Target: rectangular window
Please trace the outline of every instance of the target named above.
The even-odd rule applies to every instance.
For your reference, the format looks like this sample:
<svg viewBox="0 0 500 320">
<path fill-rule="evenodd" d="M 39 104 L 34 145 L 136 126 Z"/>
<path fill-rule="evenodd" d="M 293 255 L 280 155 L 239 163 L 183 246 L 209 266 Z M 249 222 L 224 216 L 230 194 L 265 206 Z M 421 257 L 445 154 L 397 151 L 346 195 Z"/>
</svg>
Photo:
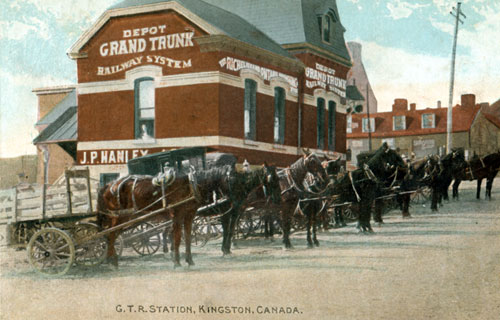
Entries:
<svg viewBox="0 0 500 320">
<path fill-rule="evenodd" d="M 435 114 L 423 114 L 422 117 L 422 128 L 435 128 Z"/>
<path fill-rule="evenodd" d="M 318 98 L 317 101 L 317 146 L 320 150 L 324 148 L 324 120 L 325 104 L 325 100 L 322 98 Z"/>
<path fill-rule="evenodd" d="M 245 139 L 254 140 L 256 139 L 256 103 L 257 83 L 253 80 L 249 79 L 245 79 L 244 105 L 244 131 Z"/>
<path fill-rule="evenodd" d="M 363 118 L 362 121 L 362 132 L 366 133 L 370 132 L 371 133 L 375 132 L 375 120 L 374 118 L 370 118 L 368 122 L 368 118 Z"/>
<path fill-rule="evenodd" d="M 285 90 L 280 87 L 275 87 L 275 98 L 274 103 L 275 101 L 274 124 L 274 142 L 280 144 L 284 144 L 285 132 Z"/>
<path fill-rule="evenodd" d="M 347 115 L 347 119 L 346 130 L 347 133 L 352 133 L 352 127 L 353 129 L 352 122 L 352 117 L 351 115 Z"/>
<path fill-rule="evenodd" d="M 101 173 L 100 176 L 100 187 L 103 187 L 109 183 L 119 178 L 119 173 Z"/>
<path fill-rule="evenodd" d="M 142 78 L 135 81 L 135 139 L 144 139 L 142 140 L 154 139 L 155 133 L 155 93 L 154 80 L 151 78 Z"/>
<path fill-rule="evenodd" d="M 333 151 L 335 150 L 335 141 L 336 119 L 336 103 L 333 101 L 329 101 L 328 106 L 328 150 Z"/>
<path fill-rule="evenodd" d="M 402 130 L 406 130 L 406 120 L 405 116 L 393 116 L 393 130 L 395 131 Z"/>
</svg>

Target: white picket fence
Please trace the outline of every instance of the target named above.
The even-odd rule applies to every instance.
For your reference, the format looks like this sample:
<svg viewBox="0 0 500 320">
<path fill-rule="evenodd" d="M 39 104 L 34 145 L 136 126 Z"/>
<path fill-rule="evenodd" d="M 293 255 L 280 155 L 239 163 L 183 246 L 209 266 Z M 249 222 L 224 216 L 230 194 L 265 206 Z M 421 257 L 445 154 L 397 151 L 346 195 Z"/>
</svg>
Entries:
<svg viewBox="0 0 500 320">
<path fill-rule="evenodd" d="M 91 181 L 90 186 L 92 202 L 92 209 L 89 208 L 89 204 L 87 184 L 87 180 L 80 178 L 70 178 L 71 202 L 71 213 L 68 209 L 68 190 L 64 179 L 60 182 L 54 185 L 48 186 L 46 191 L 45 216 L 43 213 L 43 186 L 39 185 L 23 185 L 4 190 L 0 190 L 0 224 L 8 224 L 22 221 L 56 217 L 61 215 L 74 214 L 84 214 L 90 212 L 95 212 L 96 208 L 98 183 Z"/>
</svg>

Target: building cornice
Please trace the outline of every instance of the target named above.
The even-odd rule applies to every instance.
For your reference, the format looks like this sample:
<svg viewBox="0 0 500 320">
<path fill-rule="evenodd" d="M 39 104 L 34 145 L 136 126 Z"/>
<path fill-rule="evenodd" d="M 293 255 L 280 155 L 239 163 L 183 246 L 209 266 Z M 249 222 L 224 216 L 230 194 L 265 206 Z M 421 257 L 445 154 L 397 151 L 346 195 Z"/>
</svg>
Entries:
<svg viewBox="0 0 500 320">
<path fill-rule="evenodd" d="M 349 68 L 353 66 L 352 61 L 339 56 L 324 49 L 313 45 L 309 43 L 305 42 L 304 43 L 288 44 L 283 44 L 282 47 L 286 49 L 290 52 L 295 54 L 296 53 L 304 52 L 309 53 L 313 53 L 321 56 L 327 59 L 332 60 L 344 66 Z"/>
<path fill-rule="evenodd" d="M 277 67 L 295 72 L 303 72 L 306 66 L 298 59 L 286 57 L 270 51 L 260 48 L 225 35 L 218 34 L 220 35 L 212 35 L 197 37 L 194 39 L 200 47 L 201 52 L 225 51 L 251 58 L 253 58 L 262 62 L 271 64 Z"/>
<path fill-rule="evenodd" d="M 52 94 L 68 93 L 72 91 L 76 88 L 76 85 L 63 85 L 59 86 L 47 87 L 36 88 L 31 91 L 37 95 Z"/>
<path fill-rule="evenodd" d="M 224 34 L 224 32 L 210 24 L 175 1 L 171 1 L 167 2 L 157 3 L 124 8 L 113 9 L 105 11 L 91 27 L 84 32 L 81 36 L 68 50 L 67 55 L 72 59 L 86 58 L 87 56 L 86 52 L 81 52 L 82 49 L 91 39 L 111 18 L 155 12 L 159 11 L 172 10 L 180 14 L 195 24 L 208 34 Z"/>
</svg>

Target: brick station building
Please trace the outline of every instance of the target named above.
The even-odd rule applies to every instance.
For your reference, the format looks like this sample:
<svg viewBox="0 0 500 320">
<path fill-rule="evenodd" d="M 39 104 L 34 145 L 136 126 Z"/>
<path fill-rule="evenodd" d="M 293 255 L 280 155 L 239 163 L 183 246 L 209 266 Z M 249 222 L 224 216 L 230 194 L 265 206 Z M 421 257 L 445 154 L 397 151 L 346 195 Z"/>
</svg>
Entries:
<svg viewBox="0 0 500 320">
<path fill-rule="evenodd" d="M 74 87 L 36 89 L 40 111 L 37 125 L 41 132 L 34 142 L 40 149 L 49 150 L 50 183 L 60 173 L 63 165 L 89 166 L 93 177 L 101 180 L 127 173 L 126 162 L 132 158 L 174 148 L 201 146 L 217 151 L 234 153 L 241 163 L 245 158 L 254 165 L 266 161 L 281 166 L 288 166 L 302 154 L 301 147 L 336 157 L 346 157 L 346 79 L 352 64 L 343 36 L 345 32 L 334 0 L 254 0 L 181 0 L 169 1 L 147 0 L 126 0 L 108 9 L 78 40 L 68 51 L 68 56 L 76 61 L 78 82 Z"/>
<path fill-rule="evenodd" d="M 399 149 L 400 153 L 411 157 L 413 152 L 416 158 L 422 158 L 429 154 L 442 154 L 446 152 L 447 122 L 447 108 L 441 108 L 439 101 L 437 108 L 417 109 L 415 102 L 408 105 L 407 99 L 395 99 L 391 112 L 382 112 L 371 114 L 369 121 L 366 114 L 354 114 L 348 118 L 347 144 L 352 154 L 351 159 L 355 165 L 356 155 L 369 149 L 369 128 L 371 131 L 372 149 L 378 148 L 383 142 L 387 142 L 393 149 Z M 467 157 L 475 153 L 481 156 L 500 150 L 500 105 L 498 101 L 491 106 L 487 103 L 476 104 L 476 98 L 474 94 L 463 94 L 461 98 L 461 103 L 454 106 L 452 110 L 452 147 L 464 147 Z"/>
</svg>

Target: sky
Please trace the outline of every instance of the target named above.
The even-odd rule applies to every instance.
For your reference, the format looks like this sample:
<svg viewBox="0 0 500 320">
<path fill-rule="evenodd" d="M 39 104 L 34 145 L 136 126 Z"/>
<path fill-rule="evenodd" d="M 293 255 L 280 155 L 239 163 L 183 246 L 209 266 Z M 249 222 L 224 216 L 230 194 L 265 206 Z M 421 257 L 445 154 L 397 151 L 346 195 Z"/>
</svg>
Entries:
<svg viewBox="0 0 500 320">
<path fill-rule="evenodd" d="M 395 98 L 406 98 L 418 108 L 435 107 L 439 99 L 446 107 L 448 103 L 449 85 L 454 26 L 454 19 L 449 13 L 457 1 L 447 0 L 337 0 L 340 18 L 346 30 L 344 34 L 346 41 L 356 41 L 362 44 L 362 59 L 377 99 L 379 111 L 389 111 Z M 36 88 L 76 83 L 76 63 L 65 54 L 84 31 L 88 29 L 106 9 L 121 0 L 0 0 L 0 158 L 37 153 L 31 142 L 38 134 L 34 127 L 37 117 L 37 96 L 31 91 Z M 454 104 L 459 103 L 461 93 L 476 93 L 476 101 L 493 103 L 500 98 L 500 0 L 462 0 L 462 9 L 467 18 L 460 27 L 458 39 L 454 97 Z"/>
</svg>

